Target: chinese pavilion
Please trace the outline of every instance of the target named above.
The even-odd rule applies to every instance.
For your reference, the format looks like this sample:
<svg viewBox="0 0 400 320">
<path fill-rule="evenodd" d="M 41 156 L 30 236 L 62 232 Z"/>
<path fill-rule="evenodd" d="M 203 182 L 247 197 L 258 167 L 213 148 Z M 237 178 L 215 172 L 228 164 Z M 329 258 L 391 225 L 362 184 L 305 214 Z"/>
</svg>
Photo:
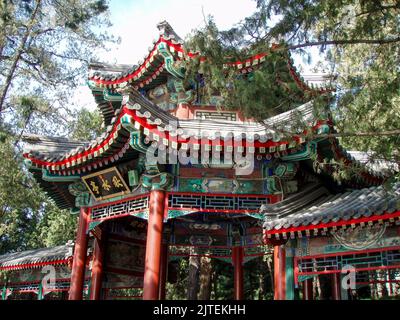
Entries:
<svg viewBox="0 0 400 320">
<path fill-rule="evenodd" d="M 198 54 L 186 51 L 184 44 L 166 21 L 157 25 L 161 33 L 144 59 L 136 66 L 91 63 L 88 83 L 103 117 L 105 132 L 94 141 L 88 142 L 41 136 L 29 136 L 24 154 L 31 173 L 58 206 L 80 214 L 73 254 L 70 245 L 0 256 L 0 269 L 16 270 L 15 277 L 4 283 L 3 300 L 13 292 L 27 290 L 43 297 L 39 266 L 56 265 L 57 280 L 52 290 L 67 290 L 72 301 L 82 299 L 85 292 L 90 299 L 105 299 L 114 290 L 121 288 L 144 288 L 138 295 L 146 299 L 164 299 L 169 261 L 192 254 L 205 255 L 232 263 L 236 299 L 243 299 L 243 264 L 255 257 L 267 254 L 274 255 L 275 299 L 294 299 L 297 287 L 302 289 L 304 299 L 322 298 L 345 299 L 350 291 L 342 292 L 340 284 L 349 265 L 355 269 L 357 286 L 378 282 L 391 285 L 399 282 L 400 253 L 399 248 L 400 187 L 389 193 L 382 188 L 383 175 L 358 161 L 341 147 L 335 138 L 306 139 L 308 132 L 329 133 L 335 130 L 329 115 L 321 116 L 314 113 L 313 98 L 330 92 L 329 88 L 313 85 L 300 77 L 289 56 L 280 72 L 277 84 L 285 87 L 297 100 L 297 104 L 290 110 L 258 122 L 248 119 L 239 111 L 221 110 L 215 106 L 219 96 L 204 102 L 201 79 L 188 87 L 184 85 L 184 71 L 181 62 Z M 246 60 L 226 64 L 225 68 L 236 68 L 239 74 L 249 74 L 269 59 L 268 53 L 261 53 Z M 338 184 L 333 177 L 336 165 L 330 159 L 359 167 L 358 176 Z M 296 121 L 302 121 L 303 129 L 289 136 L 281 134 L 283 128 Z M 325 281 L 329 277 L 331 293 L 313 293 L 314 283 Z"/>
</svg>

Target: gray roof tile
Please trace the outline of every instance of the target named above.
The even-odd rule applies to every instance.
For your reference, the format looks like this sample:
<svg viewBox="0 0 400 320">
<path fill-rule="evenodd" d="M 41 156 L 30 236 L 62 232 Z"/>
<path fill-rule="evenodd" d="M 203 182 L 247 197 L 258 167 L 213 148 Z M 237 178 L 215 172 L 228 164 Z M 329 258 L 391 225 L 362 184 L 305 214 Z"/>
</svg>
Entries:
<svg viewBox="0 0 400 320">
<path fill-rule="evenodd" d="M 307 186 L 300 192 L 287 198 L 281 202 L 275 204 L 262 206 L 260 212 L 265 215 L 265 221 L 263 226 L 267 231 L 280 229 L 301 226 L 316 225 L 320 223 L 336 222 L 342 220 L 347 221 L 355 218 L 368 217 L 373 215 L 377 216 L 393 212 L 400 209 L 400 183 L 396 183 L 391 190 L 387 190 L 382 186 L 366 188 L 359 190 L 354 190 L 334 195 L 329 195 L 326 189 L 320 185 L 311 185 Z M 320 194 L 317 190 L 321 190 Z"/>
<path fill-rule="evenodd" d="M 25 251 L 19 252 L 8 253 L 0 256 L 0 267 L 7 267 L 35 263 L 48 262 L 58 260 L 67 259 L 73 255 L 73 242 L 68 242 L 67 244 L 55 247 L 49 248 L 43 248 Z"/>
</svg>

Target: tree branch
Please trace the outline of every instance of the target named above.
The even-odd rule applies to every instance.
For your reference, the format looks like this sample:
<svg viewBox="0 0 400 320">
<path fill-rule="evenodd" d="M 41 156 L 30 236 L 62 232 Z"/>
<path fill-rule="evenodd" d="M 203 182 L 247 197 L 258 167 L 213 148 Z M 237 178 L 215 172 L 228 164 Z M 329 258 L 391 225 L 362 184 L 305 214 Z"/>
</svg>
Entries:
<svg viewBox="0 0 400 320">
<path fill-rule="evenodd" d="M 400 135 L 400 129 L 396 129 L 394 130 L 383 131 L 377 132 L 346 132 L 338 133 L 318 134 L 312 135 L 312 139 L 317 138 L 325 138 L 344 137 L 350 137 L 354 136 L 359 137 L 363 137 L 384 136 Z"/>
<path fill-rule="evenodd" d="M 312 42 L 308 42 L 300 44 L 287 46 L 283 49 L 290 50 L 294 50 L 300 48 L 313 46 L 330 45 L 336 45 L 357 44 L 386 44 L 398 42 L 400 41 L 400 37 L 395 37 L 397 38 L 387 39 L 360 39 L 340 40 L 320 41 Z"/>
</svg>

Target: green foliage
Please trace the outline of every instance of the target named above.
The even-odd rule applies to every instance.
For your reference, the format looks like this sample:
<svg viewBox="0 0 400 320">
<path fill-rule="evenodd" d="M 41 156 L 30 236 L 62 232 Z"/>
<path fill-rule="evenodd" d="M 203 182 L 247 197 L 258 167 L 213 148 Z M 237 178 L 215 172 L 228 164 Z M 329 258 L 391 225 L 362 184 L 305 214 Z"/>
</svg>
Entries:
<svg viewBox="0 0 400 320">
<path fill-rule="evenodd" d="M 72 90 L 82 83 L 87 74 L 87 66 L 90 60 L 97 59 L 95 55 L 114 39 L 106 32 L 110 24 L 107 17 L 108 7 L 107 0 L 85 0 L 43 1 L 39 0 L 19 1 L 1 1 L 0 40 L 0 124 L 15 134 L 25 131 L 50 135 L 64 135 L 73 116 L 70 100 Z M 26 99 L 33 99 L 34 104 L 26 104 Z"/>
<path fill-rule="evenodd" d="M 298 88 L 288 71 L 288 65 L 289 57 L 284 50 L 272 50 L 263 42 L 253 42 L 248 46 L 244 46 L 248 41 L 242 36 L 244 32 L 236 28 L 224 32 L 218 30 L 213 20 L 210 17 L 204 29 L 196 30 L 187 40 L 186 45 L 189 51 L 200 53 L 201 57 L 199 56 L 186 62 L 186 83 L 190 83 L 191 79 L 197 79 L 200 75 L 204 82 L 202 93 L 204 102 L 209 103 L 214 95 L 223 98 L 218 101 L 217 106 L 222 108 L 241 110 L 246 116 L 261 120 L 273 115 L 289 110 L 307 100 L 304 92 Z M 243 61 L 258 53 L 267 53 L 266 60 L 259 66 L 253 67 L 250 73 L 242 74 L 233 66 L 227 66 L 227 64 L 239 61 Z"/>
<path fill-rule="evenodd" d="M 101 131 L 101 118 L 98 112 L 90 112 L 84 109 L 76 111 L 72 108 L 69 100 L 71 91 L 86 77 L 88 61 L 95 58 L 94 53 L 104 48 L 107 43 L 115 40 L 105 31 L 110 24 L 107 19 L 108 3 L 103 0 L 80 0 L 48 1 L 43 0 L 11 1 L 0 1 L 0 155 L 1 159 L 0 172 L 0 254 L 11 251 L 64 244 L 68 240 L 73 239 L 76 225 L 76 217 L 65 211 L 58 209 L 54 203 L 42 190 L 24 166 L 20 141 L 25 133 L 43 134 L 52 136 L 69 135 L 75 139 L 89 140 L 95 138 Z"/>
<path fill-rule="evenodd" d="M 318 47 L 320 53 L 317 71 L 329 74 L 332 80 L 330 85 L 337 89 L 332 98 L 322 97 L 314 104 L 316 114 L 321 114 L 329 107 L 339 134 L 345 134 L 341 141 L 347 148 L 369 152 L 371 162 L 378 160 L 387 160 L 400 165 L 399 134 L 400 112 L 400 75 L 399 71 L 400 29 L 399 21 L 400 5 L 398 1 L 332 0 L 323 1 L 273 0 L 258 0 L 256 12 L 227 31 L 220 31 L 210 17 L 204 28 L 193 32 L 188 41 L 189 50 L 199 53 L 206 58 L 203 62 L 198 58 L 186 63 L 187 75 L 187 83 L 201 74 L 205 80 L 204 95 L 209 102 L 213 95 L 223 96 L 219 104 L 230 109 L 238 108 L 247 116 L 260 120 L 294 107 L 300 103 L 315 98 L 300 92 L 291 80 L 285 77 L 285 64 L 289 54 L 300 54 L 310 60 L 312 55 L 308 49 L 312 46 Z M 243 75 L 233 68 L 223 68 L 223 64 L 232 61 L 243 61 L 250 56 L 259 53 L 267 53 L 266 60 L 260 68 L 254 68 L 251 73 Z M 348 176 L 353 174 L 340 172 L 345 167 L 338 165 L 341 169 L 337 172 L 338 176 Z M 274 43 L 280 44 L 279 50 L 269 50 Z M 295 132 L 299 129 L 297 125 L 286 133 Z M 394 133 L 383 134 L 386 130 Z M 359 133 L 367 133 L 364 137 Z"/>
<path fill-rule="evenodd" d="M 0 146 L 0 158 L 2 159 L 0 169 L 0 253 L 4 253 L 10 251 L 19 250 L 64 244 L 69 239 L 73 236 L 75 225 L 75 218 L 67 212 L 59 210 L 55 205 L 44 193 L 36 182 L 27 172 L 23 164 L 23 160 L 19 151 L 15 149 L 14 144 L 15 140 L 11 137 L 3 133 L 3 137 Z"/>
<path fill-rule="evenodd" d="M 70 132 L 71 130 L 70 138 L 77 140 L 88 141 L 92 140 L 101 135 L 104 131 L 103 123 L 103 119 L 98 109 L 91 111 L 87 109 L 83 108 L 77 111 L 74 118 L 76 120 L 70 124 Z"/>
<path fill-rule="evenodd" d="M 266 260 L 271 258 L 271 256 L 265 256 L 247 262 L 244 266 L 244 283 L 245 299 L 257 299 L 268 300 L 273 298 L 271 279 L 271 272 L 267 265 Z M 232 264 L 216 259 L 211 259 L 212 267 L 211 290 L 211 300 L 229 300 L 233 299 L 234 295 L 233 268 Z M 166 287 L 168 300 L 181 300 L 187 298 L 188 280 L 188 259 L 180 259 L 177 263 L 177 281 L 174 283 L 167 283 Z"/>
</svg>

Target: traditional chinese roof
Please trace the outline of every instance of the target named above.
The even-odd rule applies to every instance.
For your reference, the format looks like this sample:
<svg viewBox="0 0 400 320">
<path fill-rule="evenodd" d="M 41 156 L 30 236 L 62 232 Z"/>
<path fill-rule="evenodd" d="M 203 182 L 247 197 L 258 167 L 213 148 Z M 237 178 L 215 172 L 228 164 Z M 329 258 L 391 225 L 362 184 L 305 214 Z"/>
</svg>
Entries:
<svg viewBox="0 0 400 320">
<path fill-rule="evenodd" d="M 35 178 L 61 208 L 75 208 L 74 196 L 69 192 L 69 186 L 79 180 L 81 176 L 138 157 L 140 152 L 144 152 L 152 141 L 158 141 L 161 145 L 174 151 L 193 149 L 220 153 L 236 151 L 254 154 L 257 160 L 287 157 L 300 151 L 305 147 L 306 136 L 310 131 L 318 133 L 335 130 L 328 116 L 315 115 L 312 101 L 307 102 L 291 110 L 258 122 L 209 119 L 180 119 L 149 100 L 143 90 L 167 80 L 166 63 L 170 64 L 182 59 L 189 59 L 199 54 L 185 51 L 183 42 L 176 34 L 167 22 L 159 23 L 160 36 L 143 61 L 136 66 L 118 65 L 110 65 L 99 63 L 92 63 L 90 69 L 89 84 L 105 119 L 105 132 L 94 140 L 89 142 L 68 140 L 64 138 L 44 137 L 31 135 L 25 138 L 25 146 L 24 155 Z M 345 159 L 346 163 L 354 162 L 340 146 L 335 138 L 318 142 L 319 156 L 337 159 Z M 233 67 L 243 73 L 250 72 L 252 68 L 264 62 L 268 57 L 268 53 L 262 53 L 244 61 L 228 62 L 226 68 Z M 297 73 L 290 58 L 287 63 L 289 72 L 301 90 L 313 93 L 323 93 L 325 89 L 308 86 Z M 366 171 L 361 173 L 359 186 L 378 184 L 382 178 L 375 173 Z M 293 132 L 292 123 L 302 123 L 297 132 Z M 167 49 L 168 60 L 164 55 Z"/>
<path fill-rule="evenodd" d="M 39 157 L 41 156 L 47 159 L 51 159 L 56 157 L 63 153 L 67 153 L 73 149 L 78 149 L 88 144 L 83 141 L 76 141 L 69 139 L 61 137 L 50 137 L 31 134 L 29 135 L 24 135 L 23 140 L 30 145 L 30 150 L 31 154 L 35 154 Z"/>
<path fill-rule="evenodd" d="M 320 232 L 325 233 L 329 229 L 352 227 L 374 223 L 393 223 L 400 224 L 400 184 L 396 183 L 392 189 L 387 190 L 382 186 L 377 186 L 335 194 L 330 194 L 326 188 L 319 184 L 308 185 L 303 190 L 296 194 L 290 196 L 278 203 L 274 204 L 266 204 L 261 207 L 260 212 L 265 215 L 265 221 L 263 227 L 267 238 L 284 238 L 316 234 Z"/>
<path fill-rule="evenodd" d="M 61 208 L 71 208 L 75 206 L 74 198 L 68 191 L 69 184 L 80 179 L 80 176 L 130 159 L 137 158 L 140 152 L 131 146 L 131 132 L 141 133 L 143 144 L 150 141 L 159 141 L 166 147 L 176 150 L 186 150 L 192 147 L 199 150 L 201 145 L 207 145 L 210 151 L 223 153 L 225 148 L 232 148 L 232 141 L 241 142 L 242 151 L 253 152 L 258 160 L 275 157 L 289 157 L 305 147 L 305 132 L 300 132 L 292 137 L 285 136 L 280 132 L 290 129 L 291 123 L 299 120 L 311 130 L 318 132 L 333 127 L 329 121 L 317 121 L 314 115 L 312 101 L 289 111 L 267 119 L 260 123 L 201 119 L 179 119 L 160 108 L 132 88 L 124 97 L 124 104 L 122 108 L 116 110 L 110 124 L 101 136 L 90 142 L 69 141 L 65 139 L 46 137 L 28 137 L 24 155 L 30 162 L 30 167 L 36 179 Z M 317 150 L 322 158 L 345 159 L 346 164 L 355 162 L 338 143 L 337 139 L 326 139 L 319 142 Z M 354 182 L 356 187 L 378 184 L 382 181 L 381 174 L 370 170 L 361 170 L 358 180 Z M 226 144 L 224 138 L 230 138 Z"/>
<path fill-rule="evenodd" d="M 11 253 L 0 255 L 0 270 L 17 269 L 21 269 L 32 268 L 46 264 L 58 264 L 67 263 L 67 260 L 73 256 L 73 244 L 74 243 L 70 242 L 64 245 L 48 248 L 43 248 L 18 252 Z"/>
<path fill-rule="evenodd" d="M 89 66 L 89 84 L 104 119 L 105 124 L 108 125 L 113 116 L 113 112 L 121 106 L 121 97 L 117 90 L 131 85 L 135 90 L 148 90 L 167 82 L 168 76 L 170 75 L 169 66 L 177 62 L 200 56 L 200 53 L 195 53 L 187 51 L 184 43 L 167 22 L 163 21 L 157 25 L 160 32 L 159 38 L 154 41 L 148 52 L 138 64 L 134 65 L 114 65 L 98 62 L 92 62 Z M 286 73 L 288 73 L 300 91 L 313 96 L 332 91 L 332 89 L 325 87 L 326 82 L 321 80 L 320 76 L 312 78 L 308 77 L 309 81 L 305 80 L 299 73 L 293 63 L 292 59 L 288 56 Z M 243 61 L 226 62 L 223 67 L 237 69 L 239 73 L 246 73 L 250 72 L 269 58 L 269 52 L 254 55 Z M 279 45 L 272 45 L 271 51 L 279 49 Z M 200 57 L 203 61 L 208 57 Z M 277 83 L 283 82 L 277 78 Z"/>
<path fill-rule="evenodd" d="M 129 94 L 127 103 L 120 109 L 116 110 L 115 115 L 105 132 L 95 140 L 87 143 L 81 142 L 74 142 L 70 144 L 64 139 L 59 141 L 55 138 L 44 138 L 33 141 L 29 139 L 24 151 L 24 156 L 31 161 L 33 167 L 46 169 L 52 172 L 67 175 L 79 174 L 83 172 L 88 172 L 116 161 L 128 152 L 134 152 L 129 146 L 129 132 L 126 125 L 142 132 L 148 141 L 162 141 L 165 145 L 177 150 L 182 149 L 187 149 L 192 142 L 191 138 L 197 139 L 199 144 L 207 144 L 223 153 L 224 138 L 232 138 L 236 141 L 241 141 L 244 148 L 253 148 L 249 151 L 262 154 L 279 151 L 286 153 L 288 149 L 292 149 L 304 141 L 300 133 L 290 138 L 284 137 L 276 127 L 282 127 L 292 121 L 300 115 L 310 128 L 318 129 L 322 122 L 316 125 L 313 113 L 313 106 L 311 102 L 303 105 L 295 109 L 267 119 L 262 123 L 244 123 L 222 120 L 191 119 L 187 120 L 179 119 L 158 107 L 133 89 Z M 51 140 L 51 151 L 40 152 L 37 150 L 45 150 L 49 144 Z M 60 150 L 59 154 L 54 150 Z M 42 141 L 45 145 L 41 145 Z"/>
</svg>

